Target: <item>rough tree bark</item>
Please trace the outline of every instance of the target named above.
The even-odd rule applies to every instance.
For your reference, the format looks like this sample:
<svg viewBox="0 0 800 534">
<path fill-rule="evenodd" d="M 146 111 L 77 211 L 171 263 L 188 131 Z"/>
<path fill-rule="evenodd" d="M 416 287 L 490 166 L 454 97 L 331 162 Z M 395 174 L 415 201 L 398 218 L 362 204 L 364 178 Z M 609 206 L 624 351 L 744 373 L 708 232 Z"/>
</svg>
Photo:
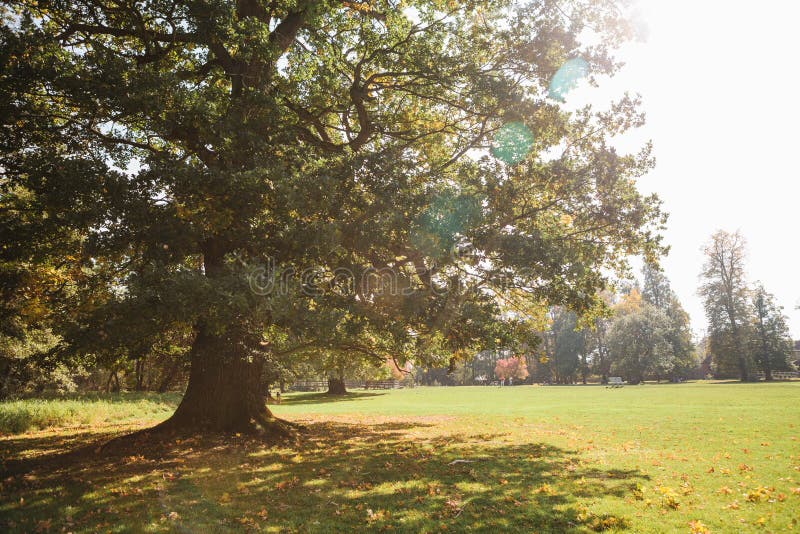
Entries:
<svg viewBox="0 0 800 534">
<path fill-rule="evenodd" d="M 260 428 L 265 434 L 282 437 L 292 434 L 290 424 L 275 418 L 267 407 L 263 394 L 261 362 L 250 359 L 241 342 L 244 335 L 233 325 L 229 325 L 222 334 L 208 328 L 202 321 L 196 327 L 197 333 L 190 351 L 190 370 L 187 390 L 173 416 L 156 428 L 162 430 L 189 432 L 205 431 L 218 432 L 242 432 L 253 433 Z M 214 278 L 224 273 L 224 259 L 226 250 L 218 240 L 207 242 L 204 252 L 204 268 L 206 277 Z"/>
<path fill-rule="evenodd" d="M 344 380 L 342 378 L 330 377 L 328 379 L 328 395 L 346 395 L 347 393 Z"/>
<path fill-rule="evenodd" d="M 216 335 L 200 327 L 190 353 L 191 365 L 188 387 L 181 402 L 172 417 L 157 427 L 158 430 L 194 432 L 200 431 L 253 433 L 259 431 L 273 437 L 286 437 L 293 434 L 292 427 L 289 423 L 275 418 L 266 406 L 261 381 L 260 363 L 249 360 L 234 348 L 238 345 L 232 335 Z"/>
</svg>

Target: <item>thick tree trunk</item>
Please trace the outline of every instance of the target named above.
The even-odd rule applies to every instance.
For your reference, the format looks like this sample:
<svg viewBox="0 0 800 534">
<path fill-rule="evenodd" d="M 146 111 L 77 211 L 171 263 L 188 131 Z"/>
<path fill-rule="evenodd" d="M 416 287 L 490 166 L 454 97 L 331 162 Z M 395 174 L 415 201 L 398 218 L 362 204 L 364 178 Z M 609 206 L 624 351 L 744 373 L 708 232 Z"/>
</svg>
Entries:
<svg viewBox="0 0 800 534">
<path fill-rule="evenodd" d="M 172 431 L 255 432 L 260 428 L 264 433 L 280 437 L 292 434 L 289 424 L 275 418 L 266 406 L 261 381 L 261 370 L 258 362 L 249 361 L 236 350 L 238 340 L 230 336 L 219 336 L 210 333 L 201 328 L 191 350 L 191 366 L 188 387 L 181 402 L 173 416 L 158 428 Z"/>
<path fill-rule="evenodd" d="M 328 395 L 346 395 L 347 393 L 344 380 L 340 378 L 329 377 L 328 382 Z"/>
<path fill-rule="evenodd" d="M 234 322 L 220 335 L 200 322 L 190 353 L 191 364 L 187 389 L 181 402 L 172 417 L 154 429 L 161 430 L 194 433 L 199 431 L 222 432 L 255 432 L 260 428 L 262 432 L 270 436 L 279 438 L 293 435 L 292 425 L 275 418 L 266 406 L 261 381 L 262 373 L 261 362 L 250 360 L 246 346 L 246 334 L 238 329 Z M 203 246 L 203 265 L 206 277 L 213 278 L 224 274 L 224 258 L 227 251 L 223 242 L 217 239 L 210 239 Z"/>
</svg>

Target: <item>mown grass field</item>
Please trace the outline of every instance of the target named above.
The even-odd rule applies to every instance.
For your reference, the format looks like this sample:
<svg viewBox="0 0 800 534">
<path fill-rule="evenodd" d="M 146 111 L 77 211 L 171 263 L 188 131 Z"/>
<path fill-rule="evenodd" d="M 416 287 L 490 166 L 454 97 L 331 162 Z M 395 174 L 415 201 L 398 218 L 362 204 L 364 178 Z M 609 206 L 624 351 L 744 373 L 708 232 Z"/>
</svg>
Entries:
<svg viewBox="0 0 800 534">
<path fill-rule="evenodd" d="M 306 426 L 301 443 L 274 447 L 248 436 L 202 437 L 159 444 L 133 444 L 122 452 L 93 451 L 100 440 L 152 424 L 165 417 L 165 411 L 134 409 L 135 417 L 116 412 L 120 424 L 101 416 L 79 426 L 59 426 L 0 437 L 4 473 L 0 490 L 0 531 L 223 532 L 459 531 L 576 532 L 782 532 L 800 527 L 800 384 L 693 384 L 636 386 L 613 390 L 600 387 L 530 387 L 421 388 L 387 392 L 356 392 L 335 401 L 320 394 L 291 394 L 273 412 Z M 177 398 L 164 397 L 164 405 L 173 406 Z M 59 425 L 81 422 L 61 420 Z"/>
</svg>

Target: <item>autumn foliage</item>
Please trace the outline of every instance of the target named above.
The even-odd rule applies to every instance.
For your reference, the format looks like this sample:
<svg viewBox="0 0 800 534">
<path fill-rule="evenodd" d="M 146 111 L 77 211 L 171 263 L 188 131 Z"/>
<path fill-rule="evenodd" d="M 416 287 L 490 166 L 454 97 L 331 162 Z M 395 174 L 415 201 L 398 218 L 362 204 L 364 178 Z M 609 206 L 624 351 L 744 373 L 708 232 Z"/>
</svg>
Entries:
<svg viewBox="0 0 800 534">
<path fill-rule="evenodd" d="M 395 360 L 391 358 L 387 358 L 385 364 L 391 373 L 393 379 L 398 380 L 404 380 L 413 369 L 411 362 L 406 362 L 401 368 L 399 363 Z"/>
<path fill-rule="evenodd" d="M 510 357 L 505 359 L 501 359 L 496 362 L 495 371 L 494 370 L 496 377 L 500 380 L 505 380 L 509 378 L 523 380 L 529 376 L 529 374 L 525 360 L 520 357 Z"/>
</svg>

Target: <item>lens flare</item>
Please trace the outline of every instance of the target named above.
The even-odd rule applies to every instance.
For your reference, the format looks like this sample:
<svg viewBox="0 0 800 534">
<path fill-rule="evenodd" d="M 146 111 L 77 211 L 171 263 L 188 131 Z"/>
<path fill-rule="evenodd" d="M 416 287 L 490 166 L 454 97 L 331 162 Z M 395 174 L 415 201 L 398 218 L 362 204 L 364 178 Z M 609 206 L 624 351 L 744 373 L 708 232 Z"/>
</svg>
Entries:
<svg viewBox="0 0 800 534">
<path fill-rule="evenodd" d="M 416 249 L 433 258 L 449 253 L 455 245 L 459 235 L 464 233 L 477 220 L 481 217 L 481 198 L 468 194 L 450 190 L 446 190 L 439 193 L 431 199 L 429 206 L 415 219 L 412 225 L 410 237 Z"/>
<path fill-rule="evenodd" d="M 548 88 L 548 97 L 559 102 L 565 102 L 565 96 L 577 86 L 581 80 L 587 76 L 589 71 L 589 64 L 583 59 L 579 57 L 570 59 L 563 64 L 552 78 Z"/>
<path fill-rule="evenodd" d="M 514 164 L 524 159 L 531 150 L 534 140 L 534 135 L 526 125 L 521 122 L 511 122 L 504 125 L 496 132 L 491 152 L 495 157 L 508 164 Z"/>
</svg>

